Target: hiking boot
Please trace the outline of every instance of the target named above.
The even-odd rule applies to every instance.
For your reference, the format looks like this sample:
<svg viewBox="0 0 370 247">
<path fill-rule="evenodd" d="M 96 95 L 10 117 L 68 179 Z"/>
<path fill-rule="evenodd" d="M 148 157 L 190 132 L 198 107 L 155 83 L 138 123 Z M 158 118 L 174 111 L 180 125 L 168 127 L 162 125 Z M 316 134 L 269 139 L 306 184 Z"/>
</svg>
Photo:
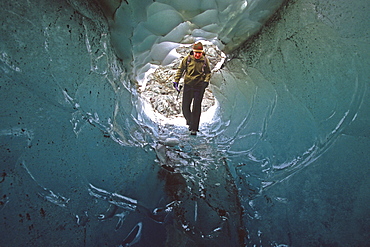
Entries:
<svg viewBox="0 0 370 247">
<path fill-rule="evenodd" d="M 197 135 L 196 131 L 194 130 L 192 130 L 190 134 L 193 135 Z"/>
</svg>

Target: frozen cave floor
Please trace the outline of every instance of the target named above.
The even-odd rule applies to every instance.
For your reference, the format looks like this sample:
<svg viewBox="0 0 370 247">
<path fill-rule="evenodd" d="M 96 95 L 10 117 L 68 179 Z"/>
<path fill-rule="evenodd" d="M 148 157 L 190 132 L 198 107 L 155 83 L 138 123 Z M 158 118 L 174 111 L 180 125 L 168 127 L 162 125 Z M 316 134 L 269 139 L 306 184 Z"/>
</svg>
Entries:
<svg viewBox="0 0 370 247">
<path fill-rule="evenodd" d="M 155 149 L 158 161 L 162 168 L 158 173 L 158 178 L 164 181 L 164 191 L 168 196 L 173 214 L 173 226 L 167 228 L 167 246 L 177 246 L 179 242 L 190 244 L 202 244 L 206 246 L 243 246 L 243 241 L 246 235 L 243 225 L 243 213 L 238 194 L 238 190 L 228 168 L 227 160 L 221 148 L 207 135 L 206 124 L 201 125 L 200 134 L 192 137 L 186 127 L 173 124 L 166 124 L 160 127 L 158 143 Z"/>
</svg>

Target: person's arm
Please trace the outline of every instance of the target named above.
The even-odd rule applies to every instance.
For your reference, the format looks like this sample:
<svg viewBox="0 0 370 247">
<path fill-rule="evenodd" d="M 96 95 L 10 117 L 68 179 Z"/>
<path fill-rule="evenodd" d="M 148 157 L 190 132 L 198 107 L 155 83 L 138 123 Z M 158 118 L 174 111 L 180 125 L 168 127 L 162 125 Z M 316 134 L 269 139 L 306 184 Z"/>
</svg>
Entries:
<svg viewBox="0 0 370 247">
<path fill-rule="evenodd" d="M 175 77 L 174 82 L 179 83 L 180 80 L 182 76 L 185 69 L 186 69 L 187 55 L 182 61 L 179 66 L 177 70 L 176 76 Z"/>
</svg>

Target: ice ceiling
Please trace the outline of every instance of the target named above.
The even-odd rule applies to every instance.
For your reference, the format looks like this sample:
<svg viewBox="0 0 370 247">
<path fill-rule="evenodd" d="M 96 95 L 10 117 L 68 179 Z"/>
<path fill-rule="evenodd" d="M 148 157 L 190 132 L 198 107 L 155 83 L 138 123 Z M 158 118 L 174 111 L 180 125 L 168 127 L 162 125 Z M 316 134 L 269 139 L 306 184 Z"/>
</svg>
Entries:
<svg viewBox="0 0 370 247">
<path fill-rule="evenodd" d="M 1 246 L 366 246 L 370 231 L 369 128 L 369 69 L 370 62 L 369 1 L 320 0 L 260 1 L 219 0 L 157 1 L 142 0 L 76 1 L 16 0 L 1 2 L 0 69 L 1 116 L 0 129 L 1 160 L 0 197 Z M 228 57 L 224 67 L 213 74 L 210 86 L 219 104 L 213 117 L 201 125 L 200 134 L 195 138 L 189 136 L 185 126 L 154 122 L 145 112 L 146 106 L 137 93 L 137 83 L 153 65 L 171 64 L 176 56 L 171 51 L 182 44 L 189 44 L 197 40 L 209 41 L 224 51 Z"/>
</svg>

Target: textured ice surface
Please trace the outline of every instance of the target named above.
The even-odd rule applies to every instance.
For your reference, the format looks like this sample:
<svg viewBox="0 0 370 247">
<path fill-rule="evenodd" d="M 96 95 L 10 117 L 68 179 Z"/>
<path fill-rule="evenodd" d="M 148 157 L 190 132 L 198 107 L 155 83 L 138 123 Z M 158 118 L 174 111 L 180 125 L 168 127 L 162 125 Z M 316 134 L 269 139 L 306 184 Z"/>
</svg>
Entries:
<svg viewBox="0 0 370 247">
<path fill-rule="evenodd" d="M 265 22 L 283 1 L 253 1 L 225 0 L 203 1 L 101 1 L 97 4 L 79 1 L 3 1 L 0 10 L 2 24 L 0 30 L 0 99 L 2 108 L 0 126 L 1 163 L 0 198 L 0 246 L 166 246 L 240 246 L 244 243 L 249 246 L 366 246 L 370 233 L 369 212 L 369 108 L 369 1 L 290 1 L 264 26 Z M 205 122 L 196 138 L 191 138 L 183 125 L 154 123 L 144 110 L 145 106 L 136 91 L 136 81 L 154 64 L 170 63 L 171 57 L 168 52 L 179 44 L 189 44 L 196 40 L 209 40 L 228 54 L 228 61 L 221 70 L 213 74 L 211 86 L 218 102 L 214 117 Z M 245 43 L 258 30 L 262 31 Z"/>
</svg>

